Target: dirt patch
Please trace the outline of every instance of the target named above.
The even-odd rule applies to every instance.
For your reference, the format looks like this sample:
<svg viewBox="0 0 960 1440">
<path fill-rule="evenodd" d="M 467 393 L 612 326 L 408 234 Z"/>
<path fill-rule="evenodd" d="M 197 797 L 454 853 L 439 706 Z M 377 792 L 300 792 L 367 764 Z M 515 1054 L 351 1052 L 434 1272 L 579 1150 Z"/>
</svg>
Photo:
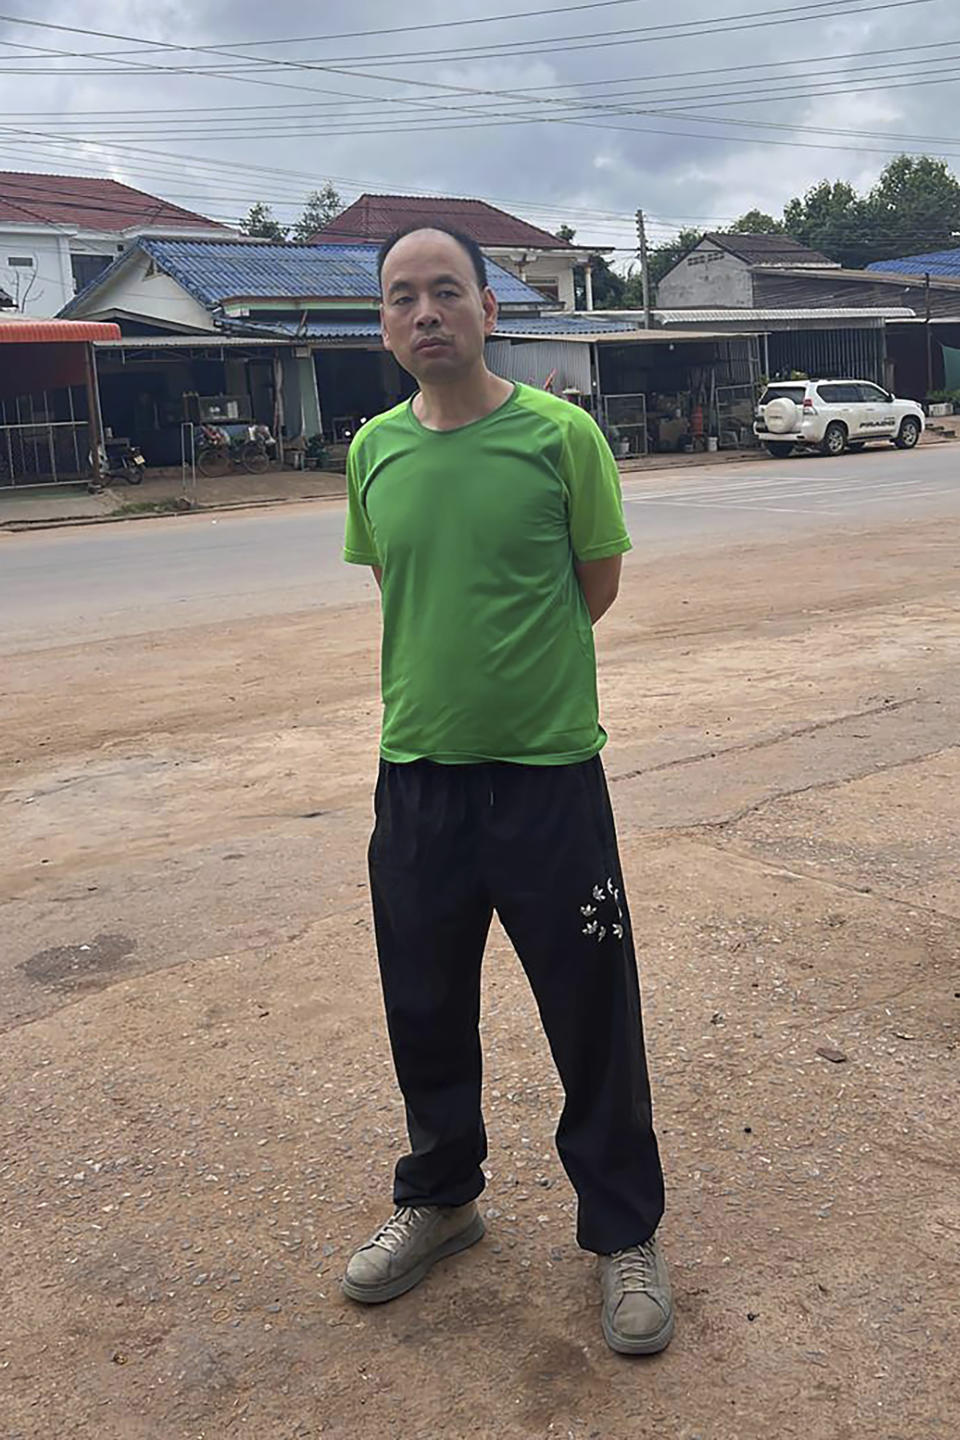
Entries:
<svg viewBox="0 0 960 1440">
<path fill-rule="evenodd" d="M 942 524 L 759 547 L 653 563 L 631 574 L 601 640 L 609 770 L 644 986 L 646 1025 L 669 1196 L 664 1235 L 677 1295 L 678 1336 L 662 1357 L 633 1364 L 603 1346 L 594 1263 L 574 1246 L 574 1198 L 552 1144 L 562 1098 L 522 970 L 495 928 L 484 977 L 485 1113 L 490 1137 L 485 1240 L 398 1302 L 366 1312 L 342 1299 L 337 1281 L 350 1249 L 384 1216 L 404 1121 L 389 1062 L 364 871 L 377 722 L 375 609 L 365 606 L 19 655 L 9 659 L 0 816 L 11 829 L 0 886 L 5 903 L 0 1135 L 7 1321 L 0 1347 L 3 1437 L 95 1436 L 108 1440 L 274 1439 L 730 1440 L 954 1440 L 960 1216 L 957 1200 L 960 899 L 957 889 L 957 672 L 943 658 L 957 640 L 956 527 Z"/>
<path fill-rule="evenodd" d="M 27 979 L 54 990 L 70 992 L 104 988 L 123 973 L 127 959 L 136 950 L 136 942 L 125 935 L 111 934 L 99 934 L 88 942 L 52 947 L 38 952 L 17 966 Z"/>
</svg>

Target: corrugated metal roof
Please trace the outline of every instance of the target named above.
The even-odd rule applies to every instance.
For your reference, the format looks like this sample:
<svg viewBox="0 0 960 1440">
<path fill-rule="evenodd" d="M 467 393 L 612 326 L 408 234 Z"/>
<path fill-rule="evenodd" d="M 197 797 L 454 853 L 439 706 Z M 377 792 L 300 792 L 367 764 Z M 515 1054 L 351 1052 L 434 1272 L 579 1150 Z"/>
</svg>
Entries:
<svg viewBox="0 0 960 1440">
<path fill-rule="evenodd" d="M 874 262 L 866 267 L 871 272 L 920 276 L 927 274 L 960 278 L 960 248 L 941 251 L 889 260 Z"/>
<path fill-rule="evenodd" d="M 624 319 L 617 316 L 602 316 L 597 312 L 566 312 L 534 317 L 505 317 L 498 322 L 497 333 L 505 335 L 522 330 L 525 335 L 534 334 L 557 337 L 566 336 L 574 337 L 588 333 L 593 335 L 637 330 L 636 319 Z"/>
<path fill-rule="evenodd" d="M 225 320 L 223 326 L 226 331 L 240 335 L 264 336 L 285 339 L 369 339 L 380 340 L 381 332 L 379 322 L 373 318 L 369 320 L 340 320 L 335 318 L 328 321 L 309 318 L 305 326 L 295 319 L 271 321 L 241 320 Z"/>
<path fill-rule="evenodd" d="M 0 316 L 0 343 L 73 343 L 117 339 L 121 333 L 118 325 L 108 322 L 76 321 L 53 319 L 31 319 L 21 316 Z"/>
<path fill-rule="evenodd" d="M 881 307 L 732 308 L 724 309 L 659 309 L 654 312 L 657 318 L 668 325 L 728 322 L 735 323 L 741 321 L 751 323 L 760 322 L 820 320 L 828 319 L 847 320 L 910 318 L 916 313 L 910 307 L 887 306 Z"/>
<path fill-rule="evenodd" d="M 626 344 L 639 343 L 656 344 L 693 343 L 704 340 L 733 341 L 752 338 L 756 333 L 752 331 L 725 331 L 658 328 L 646 329 L 631 328 L 624 330 L 583 331 L 578 333 L 551 333 L 540 330 L 529 330 L 521 323 L 519 327 L 504 331 L 498 326 L 494 336 L 506 339 L 541 340 L 555 340 L 559 342 Z"/>
<path fill-rule="evenodd" d="M 210 309 L 229 299 L 253 298 L 289 301 L 324 299 L 376 301 L 380 296 L 376 262 L 378 246 L 369 244 L 303 245 L 252 245 L 241 242 L 190 241 L 142 239 L 139 246 L 154 259 L 155 263 Z M 491 284 L 503 305 L 544 307 L 543 296 L 501 267 L 488 261 Z"/>
</svg>

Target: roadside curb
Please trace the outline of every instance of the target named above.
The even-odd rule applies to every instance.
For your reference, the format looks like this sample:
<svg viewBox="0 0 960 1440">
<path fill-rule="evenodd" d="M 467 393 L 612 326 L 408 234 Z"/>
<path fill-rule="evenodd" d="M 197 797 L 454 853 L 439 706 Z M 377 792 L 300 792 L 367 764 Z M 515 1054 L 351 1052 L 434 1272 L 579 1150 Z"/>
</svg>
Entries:
<svg viewBox="0 0 960 1440">
<path fill-rule="evenodd" d="M 81 516 L 12 521 L 0 521 L 0 531 L 11 533 L 134 522 L 185 518 L 244 510 L 327 501 L 342 501 L 346 499 L 346 490 L 341 493 L 304 495 L 292 497 L 279 497 L 233 502 L 224 502 L 214 505 L 192 505 L 186 509 L 149 511 L 129 514 L 111 513 L 95 516 Z"/>
</svg>

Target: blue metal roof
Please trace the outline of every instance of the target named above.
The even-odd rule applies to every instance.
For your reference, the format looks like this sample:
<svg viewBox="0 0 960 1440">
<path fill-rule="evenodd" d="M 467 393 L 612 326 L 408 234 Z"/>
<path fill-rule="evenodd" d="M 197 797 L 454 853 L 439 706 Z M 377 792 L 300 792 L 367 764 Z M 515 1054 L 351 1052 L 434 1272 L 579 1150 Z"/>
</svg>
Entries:
<svg viewBox="0 0 960 1440">
<path fill-rule="evenodd" d="M 290 245 L 142 239 L 137 243 L 158 265 L 203 304 L 212 308 L 229 299 L 248 298 L 287 300 L 318 299 L 372 301 L 380 298 L 376 262 L 377 244 Z M 490 282 L 502 305 L 544 308 L 544 297 L 494 262 L 487 261 Z"/>
<path fill-rule="evenodd" d="M 221 328 L 239 334 L 311 339 L 380 339 L 380 327 L 377 320 L 323 319 L 309 317 L 304 326 L 295 319 L 264 320 L 228 317 L 221 321 Z M 568 338 L 581 334 L 604 334 L 633 333 L 637 328 L 637 321 L 621 318 L 602 318 L 595 313 L 588 314 L 567 312 L 548 316 L 508 316 L 499 318 L 493 337 L 508 338 L 513 334 L 542 336 L 546 338 Z"/>
<path fill-rule="evenodd" d="M 230 334 L 269 338 L 302 339 L 342 339 L 381 340 L 381 330 L 377 319 L 362 320 L 332 318 L 328 320 L 309 318 L 305 326 L 296 319 L 262 320 L 226 317 L 220 323 L 220 329 Z"/>
<path fill-rule="evenodd" d="M 620 317 L 602 318 L 595 312 L 564 312 L 545 316 L 525 317 L 508 317 L 498 320 L 495 334 L 506 337 L 513 333 L 526 335 L 541 334 L 545 337 L 561 338 L 585 334 L 591 335 L 609 333 L 634 332 L 639 326 L 638 320 Z"/>
<path fill-rule="evenodd" d="M 947 277 L 960 278 L 960 248 L 870 263 L 866 268 L 871 271 L 904 274 L 919 276 L 926 273 Z"/>
</svg>

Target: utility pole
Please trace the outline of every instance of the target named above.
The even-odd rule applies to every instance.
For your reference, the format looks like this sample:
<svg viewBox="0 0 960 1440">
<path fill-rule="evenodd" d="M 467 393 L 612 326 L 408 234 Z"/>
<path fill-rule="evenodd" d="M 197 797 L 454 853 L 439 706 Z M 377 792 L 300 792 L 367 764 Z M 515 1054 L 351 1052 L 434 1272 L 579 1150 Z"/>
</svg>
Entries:
<svg viewBox="0 0 960 1440">
<path fill-rule="evenodd" d="M 647 244 L 643 211 L 639 208 L 636 212 L 636 223 L 638 247 L 638 255 L 640 260 L 644 318 L 644 328 L 651 328 L 651 314 L 649 272 Z"/>
<path fill-rule="evenodd" d="M 926 347 L 927 377 L 927 399 L 933 389 L 933 362 L 930 291 L 930 273 L 926 272 L 924 277 L 925 295 L 925 325 Z"/>
</svg>

